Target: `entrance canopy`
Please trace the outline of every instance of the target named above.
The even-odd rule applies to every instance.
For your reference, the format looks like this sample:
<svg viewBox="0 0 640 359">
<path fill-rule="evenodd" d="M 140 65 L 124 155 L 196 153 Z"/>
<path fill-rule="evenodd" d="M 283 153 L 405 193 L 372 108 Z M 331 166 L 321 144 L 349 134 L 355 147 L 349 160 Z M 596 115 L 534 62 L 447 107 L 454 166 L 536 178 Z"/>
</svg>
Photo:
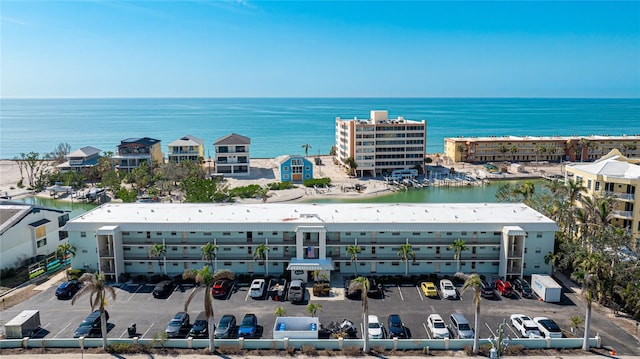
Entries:
<svg viewBox="0 0 640 359">
<path fill-rule="evenodd" d="M 333 270 L 332 259 L 304 259 L 300 260 L 296 259 L 292 259 L 286 270 L 295 270 L 293 271 L 300 270 L 310 271 L 321 270 Z"/>
</svg>

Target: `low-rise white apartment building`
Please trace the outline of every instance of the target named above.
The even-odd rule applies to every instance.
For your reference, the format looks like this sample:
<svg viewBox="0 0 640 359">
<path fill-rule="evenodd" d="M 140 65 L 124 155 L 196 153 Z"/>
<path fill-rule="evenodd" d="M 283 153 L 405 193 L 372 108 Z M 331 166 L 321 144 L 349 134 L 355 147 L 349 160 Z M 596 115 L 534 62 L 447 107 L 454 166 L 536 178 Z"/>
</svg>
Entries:
<svg viewBox="0 0 640 359">
<path fill-rule="evenodd" d="M 56 251 L 58 245 L 66 242 L 68 233 L 62 229 L 69 219 L 69 212 L 51 208 L 19 202 L 5 201 L 0 201 L 0 265 L 1 269 L 14 268 L 29 264 Z"/>
<path fill-rule="evenodd" d="M 172 275 L 180 274 L 186 269 L 199 269 L 210 262 L 202 260 L 201 247 L 207 243 L 217 245 L 215 269 L 228 269 L 238 273 L 266 273 L 277 275 L 291 270 L 291 277 L 305 280 L 315 270 L 353 274 L 357 265 L 357 274 L 453 274 L 458 270 L 451 244 L 458 239 L 465 240 L 468 249 L 461 253 L 460 270 L 510 278 L 537 273 L 551 273 L 551 265 L 545 264 L 544 256 L 554 250 L 555 222 L 524 204 L 344 204 L 198 204 L 142 203 L 124 204 L 108 203 L 69 221 L 66 226 L 70 242 L 77 248 L 72 267 L 103 271 L 110 280 L 116 280 L 124 273 L 135 275 L 166 272 Z M 150 258 L 149 249 L 156 243 L 166 245 L 166 259 Z M 402 261 L 398 254 L 401 246 L 410 244 L 416 260 Z M 254 252 L 262 243 L 269 248 L 264 262 L 254 260 Z M 351 244 L 362 248 L 355 262 L 346 251 Z"/>
<path fill-rule="evenodd" d="M 394 170 L 409 169 L 418 167 L 423 168 L 426 145 L 426 120 L 418 121 L 408 120 L 401 117 L 393 119 L 388 118 L 388 111 L 374 111 L 370 112 L 371 119 L 346 119 L 336 118 L 336 156 L 341 163 L 348 167 L 348 158 L 354 159 L 357 167 L 355 171 L 357 176 L 373 176 L 389 174 Z"/>
</svg>

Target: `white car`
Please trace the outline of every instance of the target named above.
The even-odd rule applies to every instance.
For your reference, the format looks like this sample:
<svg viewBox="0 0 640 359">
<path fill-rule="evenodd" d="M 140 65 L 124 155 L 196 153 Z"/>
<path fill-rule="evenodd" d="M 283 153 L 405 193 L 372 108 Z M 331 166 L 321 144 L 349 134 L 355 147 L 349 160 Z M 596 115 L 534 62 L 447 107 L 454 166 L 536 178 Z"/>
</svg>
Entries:
<svg viewBox="0 0 640 359">
<path fill-rule="evenodd" d="M 436 314 L 430 314 L 427 320 L 427 325 L 432 335 L 433 339 L 439 339 L 450 338 L 450 334 L 448 329 L 444 321 L 440 315 Z"/>
<path fill-rule="evenodd" d="M 263 296 L 264 292 L 265 284 L 265 280 L 263 279 L 254 279 L 250 287 L 250 294 L 249 292 L 250 297 L 255 298 L 259 298 Z"/>
<path fill-rule="evenodd" d="M 458 295 L 456 290 L 453 284 L 450 280 L 446 279 L 442 279 L 440 282 L 440 288 L 443 298 L 448 299 L 457 299 Z"/>
<path fill-rule="evenodd" d="M 563 336 L 562 331 L 555 321 L 545 317 L 534 317 L 533 320 L 537 325 L 540 331 L 545 337 L 552 338 L 562 338 Z"/>
<path fill-rule="evenodd" d="M 525 315 L 521 314 L 514 314 L 510 316 L 512 324 L 517 331 L 525 338 L 541 338 L 542 336 L 536 323 L 529 317 Z"/>
<path fill-rule="evenodd" d="M 368 331 L 367 329 L 369 339 L 384 339 L 383 327 L 378 318 L 378 316 L 374 315 L 368 315 Z"/>
</svg>

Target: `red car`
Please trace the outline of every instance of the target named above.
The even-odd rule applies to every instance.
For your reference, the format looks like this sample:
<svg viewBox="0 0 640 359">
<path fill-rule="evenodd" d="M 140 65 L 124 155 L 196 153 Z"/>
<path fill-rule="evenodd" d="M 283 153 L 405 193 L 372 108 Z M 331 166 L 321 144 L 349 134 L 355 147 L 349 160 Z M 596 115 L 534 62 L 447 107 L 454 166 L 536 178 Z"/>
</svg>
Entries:
<svg viewBox="0 0 640 359">
<path fill-rule="evenodd" d="M 512 286 L 509 282 L 498 279 L 494 281 L 494 288 L 503 296 L 512 297 L 515 293 Z"/>
<path fill-rule="evenodd" d="M 224 279 L 215 281 L 212 287 L 211 292 L 212 296 L 217 297 L 221 297 L 226 296 L 229 291 L 230 287 L 230 283 L 229 280 Z"/>
</svg>

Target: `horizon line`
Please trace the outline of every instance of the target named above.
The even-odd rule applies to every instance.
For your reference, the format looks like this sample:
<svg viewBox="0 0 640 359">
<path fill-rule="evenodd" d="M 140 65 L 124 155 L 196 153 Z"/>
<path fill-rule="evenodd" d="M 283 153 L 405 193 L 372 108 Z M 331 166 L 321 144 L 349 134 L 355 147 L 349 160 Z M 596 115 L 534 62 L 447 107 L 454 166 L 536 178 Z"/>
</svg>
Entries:
<svg viewBox="0 0 640 359">
<path fill-rule="evenodd" d="M 443 96 L 344 96 L 340 97 L 318 96 L 227 96 L 166 96 L 150 97 L 146 96 L 136 97 L 46 97 L 6 97 L 0 96 L 0 100 L 104 100 L 127 99 L 626 99 L 633 100 L 640 99 L 640 96 L 636 97 L 581 97 L 577 96 L 573 97 L 551 97 L 537 96 L 533 97 L 515 96 Z"/>
</svg>

